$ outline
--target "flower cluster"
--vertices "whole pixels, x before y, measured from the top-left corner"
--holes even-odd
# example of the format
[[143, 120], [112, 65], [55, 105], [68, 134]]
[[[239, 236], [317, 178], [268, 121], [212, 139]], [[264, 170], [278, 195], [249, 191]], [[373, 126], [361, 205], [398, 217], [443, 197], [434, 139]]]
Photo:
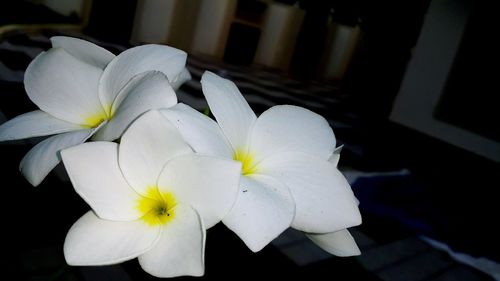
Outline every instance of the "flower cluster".
[[202, 90], [216, 121], [178, 101], [174, 90], [191, 78], [185, 66], [187, 56], [185, 52], [163, 45], [145, 45], [129, 49], [116, 56], [92, 43], [70, 37], [53, 37], [51, 49], [35, 58], [26, 71], [24, 83], [28, 96], [40, 109], [16, 117], [0, 126], [0, 141], [52, 135], [31, 149], [21, 162], [20, 170], [29, 182], [36, 186], [62, 160], [76, 192], [89, 204], [92, 210], [81, 217], [69, 230], [64, 245], [65, 258], [69, 265], [102, 265], [118, 263], [137, 257], [143, 269], [154, 276], [169, 277], [184, 275], [201, 276], [204, 272], [205, 231], [221, 221], [240, 237], [251, 251], [259, 251], [289, 227], [302, 231], [322, 249], [339, 256], [358, 255], [360, 250], [346, 228], [362, 223], [357, 202], [346, 180], [337, 168], [339, 153], [333, 131], [324, 118], [304, 108], [287, 105], [274, 106], [257, 117], [234, 83], [209, 72], [204, 73], [201, 80]]

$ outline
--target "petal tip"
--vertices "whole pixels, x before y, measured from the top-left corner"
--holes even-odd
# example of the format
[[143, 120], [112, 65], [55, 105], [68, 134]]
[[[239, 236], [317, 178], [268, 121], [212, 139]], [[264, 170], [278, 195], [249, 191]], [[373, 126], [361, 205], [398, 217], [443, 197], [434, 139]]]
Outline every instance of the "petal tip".
[[213, 79], [223, 79], [223, 78], [216, 74], [210, 71], [206, 70], [203, 74], [200, 81], [202, 84], [208, 80], [209, 81]]
[[256, 253], [260, 251], [266, 246], [267, 246], [268, 242], [267, 244], [261, 244], [263, 243], [256, 244], [256, 243], [254, 244], [245, 242], [245, 244], [252, 252]]
[[362, 217], [360, 212], [358, 208], [356, 206], [356, 210], [351, 218], [351, 220], [349, 221], [351, 225], [347, 227], [352, 227], [357, 226], [362, 224]]
[[27, 167], [29, 166], [33, 166], [33, 164], [27, 164], [28, 160], [26, 160], [29, 155], [29, 151], [28, 153], [21, 161], [19, 165], [19, 170], [21, 173], [25, 178], [32, 186], [37, 187], [44, 179], [48, 174], [50, 170], [45, 173], [41, 171], [34, 171], [38, 169], [31, 167]]

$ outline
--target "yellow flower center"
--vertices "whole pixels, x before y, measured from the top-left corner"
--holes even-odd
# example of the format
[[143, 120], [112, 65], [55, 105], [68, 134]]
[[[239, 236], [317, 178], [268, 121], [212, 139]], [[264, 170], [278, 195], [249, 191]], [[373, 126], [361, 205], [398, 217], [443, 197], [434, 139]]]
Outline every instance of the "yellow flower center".
[[103, 122], [112, 118], [111, 109], [111, 105], [107, 106], [106, 105], [104, 112], [100, 112], [95, 114], [92, 114], [85, 118], [84, 125], [89, 128], [94, 128], [96, 127]]
[[174, 219], [175, 215], [174, 208], [176, 204], [175, 198], [173, 194], [169, 192], [160, 192], [157, 186], [147, 188], [145, 196], [138, 199], [137, 206], [138, 211], [142, 214], [141, 219], [148, 225], [152, 226], [159, 225], [163, 225]]
[[233, 157], [233, 159], [242, 163], [242, 174], [244, 175], [248, 175], [256, 172], [257, 170], [256, 164], [254, 160], [254, 156], [251, 153], [247, 152], [243, 152], [242, 150], [238, 149], [234, 152]]
[[96, 127], [101, 123], [106, 120], [107, 120], [107, 116], [106, 116], [102, 114], [97, 114], [86, 118], [85, 121], [85, 125], [90, 128], [92, 128]]

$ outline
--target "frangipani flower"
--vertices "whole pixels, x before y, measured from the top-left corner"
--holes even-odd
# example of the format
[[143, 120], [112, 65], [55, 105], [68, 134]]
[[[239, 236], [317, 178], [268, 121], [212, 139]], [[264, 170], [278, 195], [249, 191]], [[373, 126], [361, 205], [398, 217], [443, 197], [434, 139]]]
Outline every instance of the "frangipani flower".
[[[334, 255], [343, 257], [348, 256], [353, 256], [361, 254], [360, 250], [350, 232], [346, 229], [342, 229], [337, 231], [329, 233], [319, 234], [307, 233], [306, 236], [317, 245], [327, 252]], [[334, 152], [330, 158], [329, 157], [329, 162], [336, 168], [338, 164], [340, 157], [340, 152], [343, 146], [340, 146], [334, 150]], [[357, 204], [359, 202], [356, 200]]]
[[64, 246], [65, 260], [71, 265], [104, 265], [118, 263], [138, 257], [140, 265], [146, 272], [159, 277], [170, 277], [182, 275], [203, 276], [204, 269], [205, 229], [218, 223], [230, 209], [236, 198], [241, 169], [241, 164], [235, 161], [194, 154], [189, 146], [185, 143], [175, 127], [166, 120], [156, 111], [150, 111], [137, 119], [123, 135], [119, 145], [112, 142], [89, 142], [61, 151], [63, 161], [76, 191], [93, 209], [80, 218], [72, 227], [67, 235]]
[[205, 72], [202, 78], [202, 88], [211, 110], [217, 120], [218, 124], [211, 119], [182, 104], [161, 112], [178, 127], [183, 136], [196, 152], [238, 160], [242, 163], [242, 175], [238, 199], [229, 214], [223, 219], [223, 223], [238, 235], [252, 251], [258, 251], [290, 226], [308, 233], [329, 233], [359, 224], [361, 219], [354, 196], [347, 181], [338, 170], [328, 160], [335, 148], [335, 138], [332, 130], [324, 118], [306, 109], [294, 106], [286, 105], [272, 107], [257, 118], [235, 85], [231, 81], [221, 78], [210, 72]]
[[67, 37], [51, 37], [53, 48], [37, 56], [27, 68], [24, 79], [25, 88], [29, 98], [41, 109], [20, 115], [0, 126], [0, 141], [20, 139], [41, 136], [56, 135], [46, 139], [31, 149], [21, 162], [20, 170], [31, 184], [37, 186], [60, 161], [59, 151], [85, 141], [92, 136], [99, 140], [113, 140], [119, 137], [125, 129], [135, 118], [149, 109], [174, 106], [178, 102], [171, 84], [178, 85], [190, 77], [184, 66], [187, 56], [185, 52], [167, 46], [153, 45], [145, 45], [129, 49], [116, 56], [95, 44], [79, 39]]

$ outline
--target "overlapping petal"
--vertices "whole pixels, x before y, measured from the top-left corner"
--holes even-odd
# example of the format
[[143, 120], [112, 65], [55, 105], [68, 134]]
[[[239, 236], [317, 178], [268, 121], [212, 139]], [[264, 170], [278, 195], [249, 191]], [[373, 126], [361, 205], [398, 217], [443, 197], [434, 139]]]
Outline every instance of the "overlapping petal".
[[288, 186], [291, 191], [296, 204], [296, 212], [292, 227], [302, 231], [316, 233], [323, 233], [337, 231], [349, 227], [357, 225], [361, 223], [361, 217], [353, 194], [348, 183], [341, 173], [336, 169], [328, 161], [303, 153], [279, 152], [263, 160], [259, 165], [259, 172], [273, 177]]
[[67, 264], [80, 266], [85, 265], [107, 265], [122, 262], [136, 257], [151, 249], [156, 244], [161, 235], [161, 226], [151, 226], [144, 224], [141, 220], [125, 222], [103, 220], [99, 218], [90, 210], [74, 224], [69, 231], [66, 237], [64, 245], [64, 253]]
[[239, 236], [252, 251], [256, 252], [260, 250], [290, 226], [294, 216], [295, 208], [293, 197], [287, 187], [270, 177], [263, 175], [255, 175], [251, 177], [242, 177], [241, 179], [239, 195], [232, 209], [223, 220], [224, 224]]
[[119, 150], [119, 165], [127, 181], [138, 193], [143, 194], [147, 193], [146, 189], [156, 185], [158, 178], [165, 164], [175, 156], [192, 153], [191, 148], [184, 141], [176, 128], [157, 111], [153, 110], [146, 113], [135, 121], [123, 135], [121, 139]]
[[76, 191], [92, 208], [100, 218], [116, 221], [129, 221], [138, 219], [141, 215], [136, 207], [138, 201], [140, 197], [128, 184], [122, 174], [118, 162], [118, 144], [109, 142], [94, 142], [83, 144], [63, 150], [61, 153], [64, 164], [73, 185]]
[[169, 83], [167, 78], [163, 73], [156, 71], [152, 71], [142, 73], [136, 76], [121, 90], [112, 107], [112, 119], [100, 130], [96, 134], [93, 138], [95, 140], [104, 140], [111, 141], [119, 138], [125, 130], [138, 116], [147, 111], [152, 109], [169, 108], [177, 103], [177, 98], [175, 93]]
[[80, 60], [89, 64], [97, 67], [103, 70], [111, 60], [116, 56], [107, 50], [88, 41], [76, 38], [63, 36], [55, 36], [50, 38], [51, 43], [54, 48], [62, 48], [71, 55]]
[[329, 158], [328, 161], [334, 165], [336, 168], [338, 165], [338, 163], [340, 159], [340, 154], [342, 150], [344, 145], [342, 145], [336, 148], [335, 149], [332, 154]]
[[194, 209], [186, 204], [177, 204], [174, 209], [175, 219], [171, 221], [164, 226], [160, 239], [152, 249], [139, 256], [139, 262], [142, 268], [151, 275], [158, 277], [172, 277], [184, 275], [201, 276], [204, 274], [205, 231], [202, 220]]
[[99, 96], [103, 105], [105, 106], [113, 104], [114, 101], [119, 92], [128, 82], [133, 77], [143, 72], [154, 70], [160, 71], [168, 77], [169, 81], [173, 81], [184, 69], [187, 57], [186, 53], [180, 50], [168, 46], [160, 45], [142, 45], [124, 51], [108, 64], [101, 78], [99, 88]]
[[233, 158], [233, 152], [231, 146], [222, 132], [219, 126], [215, 121], [203, 114], [184, 104], [177, 104], [174, 107], [160, 111], [180, 132], [183, 137], [196, 152], [210, 155], [214, 155], [226, 158]]
[[0, 127], [0, 141], [21, 139], [39, 136], [43, 136], [62, 133], [84, 129], [83, 126], [67, 122], [56, 118], [40, 110], [36, 110], [18, 116], [4, 123]]
[[333, 153], [335, 146], [335, 137], [333, 131], [326, 120], [319, 115], [309, 110], [300, 107], [288, 105], [281, 105], [272, 107], [260, 115], [255, 124], [252, 131], [250, 143], [252, 152], [258, 157], [255, 161], [261, 160], [270, 154], [280, 151], [298, 151], [314, 155], [320, 158], [327, 159]]
[[224, 79], [208, 71], [203, 74], [201, 81], [203, 91], [211, 110], [223, 132], [231, 144], [234, 150], [241, 150], [245, 151], [248, 147], [248, 139], [251, 128], [257, 118], [255, 114], [250, 107], [234, 83], [226, 79]]
[[324, 234], [305, 234], [310, 239], [317, 245], [329, 253], [334, 255], [343, 257], [360, 255], [361, 253], [354, 239], [347, 229], [343, 229], [338, 231]]
[[206, 227], [209, 228], [219, 222], [229, 211], [236, 199], [241, 171], [241, 163], [235, 161], [205, 156], [191, 154], [177, 157], [167, 163], [158, 180], [158, 188], [162, 191], [172, 192], [178, 201], [187, 202], [193, 206], [202, 217]]
[[53, 136], [41, 142], [32, 148], [24, 157], [21, 162], [19, 167], [21, 172], [24, 176], [32, 185], [37, 186], [60, 161], [59, 151], [66, 148], [82, 143], [90, 137], [95, 132], [96, 128], [92, 129], [87, 129], [70, 132]]
[[42, 110], [55, 117], [71, 123], [85, 125], [89, 125], [89, 120], [93, 120], [106, 116], [97, 94], [98, 88], [98, 82], [102, 73], [100, 68], [90, 65], [74, 57], [61, 48], [54, 48], [37, 56], [30, 64], [25, 73], [24, 82], [27, 93], [30, 99]]
[[184, 68], [179, 75], [177, 75], [171, 82], [172, 87], [176, 90], [183, 84], [188, 81], [192, 79], [192, 77], [189, 71], [185, 66]]

